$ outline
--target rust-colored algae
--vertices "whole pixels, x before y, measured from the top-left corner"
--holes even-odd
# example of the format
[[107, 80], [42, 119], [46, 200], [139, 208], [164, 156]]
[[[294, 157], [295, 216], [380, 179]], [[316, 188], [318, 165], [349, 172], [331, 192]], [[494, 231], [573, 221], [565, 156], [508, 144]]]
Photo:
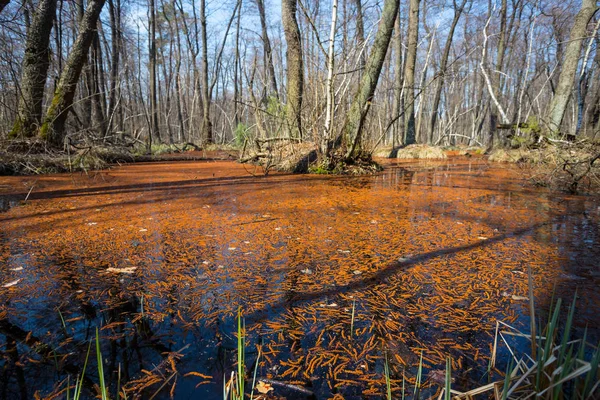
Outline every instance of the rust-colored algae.
[[[153, 394], [164, 385], [157, 398], [197, 394], [196, 398], [221, 399], [223, 377], [232, 370], [236, 344], [235, 331], [238, 306], [242, 306], [246, 322], [247, 366], [256, 360], [256, 346], [261, 346], [258, 376], [309, 388], [319, 398], [379, 398], [385, 393], [384, 358], [388, 353], [393, 394], [400, 394], [403, 370], [411, 383], [422, 351], [425, 370], [443, 370], [447, 355], [452, 357], [452, 371], [469, 371], [457, 385], [470, 383], [475, 373], [486, 368], [490, 354], [489, 345], [496, 319], [526, 325], [528, 287], [527, 268], [532, 268], [537, 305], [547, 305], [555, 285], [567, 293], [579, 285], [583, 321], [598, 323], [597, 274], [586, 280], [585, 265], [600, 255], [591, 247], [598, 238], [599, 212], [592, 199], [558, 196], [523, 186], [517, 171], [475, 160], [455, 159], [443, 162], [388, 165], [385, 171], [373, 177], [345, 177], [278, 175], [254, 178], [241, 166], [230, 162], [138, 164], [87, 175], [59, 175], [39, 177], [0, 177], [0, 196], [22, 200], [33, 186], [27, 202], [0, 215], [0, 284], [17, 283], [0, 289], [0, 320], [9, 322], [1, 328], [3, 352], [10, 348], [8, 327], [18, 326], [60, 355], [60, 365], [39, 363], [48, 359], [24, 343], [18, 346], [18, 365], [32, 390], [48, 398], [66, 389], [66, 375], [82, 367], [92, 327], [100, 326], [108, 379], [115, 388], [120, 367], [122, 388], [128, 395]], [[4, 383], [10, 393], [21, 391], [16, 374]], [[585, 238], [577, 237], [583, 226], [594, 227]], [[434, 394], [438, 384], [431, 378], [427, 383]], [[584, 269], [573, 271], [574, 258]], [[271, 396], [283, 396], [276, 386]]]

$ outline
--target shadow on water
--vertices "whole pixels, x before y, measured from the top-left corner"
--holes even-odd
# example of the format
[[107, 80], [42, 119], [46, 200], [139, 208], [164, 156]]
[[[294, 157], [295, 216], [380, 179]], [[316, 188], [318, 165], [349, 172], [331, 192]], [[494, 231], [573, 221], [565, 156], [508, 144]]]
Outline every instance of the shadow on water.
[[[384, 359], [389, 358], [396, 391], [403, 371], [413, 377], [422, 350], [426, 374], [444, 368], [446, 355], [452, 357], [457, 387], [468, 388], [480, 383], [489, 358], [490, 335], [498, 318], [523, 328], [528, 325], [527, 305], [514, 299], [527, 293], [526, 267], [533, 269], [537, 304], [542, 310], [548, 307], [554, 287], [561, 296], [579, 289], [582, 325], [598, 326], [598, 244], [600, 214], [594, 198], [557, 196], [522, 186], [516, 173], [481, 162], [452, 161], [443, 163], [390, 165], [380, 174], [368, 177], [321, 177], [278, 175], [263, 179], [244, 175], [239, 166], [221, 163], [218, 167], [190, 164], [191, 172], [173, 164], [131, 167], [140, 178], [122, 178], [82, 187], [51, 186], [32, 193], [26, 207], [15, 207], [0, 215], [0, 368], [0, 399], [27, 398], [60, 394], [82, 371], [88, 347], [98, 327], [105, 371], [113, 398], [119, 386], [131, 397], [221, 399], [223, 383], [236, 367], [236, 311], [243, 307], [247, 333], [247, 379], [256, 367], [258, 377], [274, 382], [276, 396], [302, 398], [298, 386], [314, 394], [313, 398], [382, 396], [385, 390]], [[84, 385], [90, 397], [99, 381], [93, 345]], [[433, 395], [440, 386], [429, 378], [424, 392]]]

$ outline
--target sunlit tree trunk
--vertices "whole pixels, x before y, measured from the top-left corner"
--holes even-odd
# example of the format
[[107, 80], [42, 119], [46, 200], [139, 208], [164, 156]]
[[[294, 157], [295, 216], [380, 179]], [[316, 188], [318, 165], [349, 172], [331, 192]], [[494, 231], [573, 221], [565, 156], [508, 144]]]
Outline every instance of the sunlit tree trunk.
[[213, 141], [212, 123], [210, 115], [210, 110], [211, 102], [209, 90], [208, 52], [207, 35], [206, 4], [206, 0], [200, 0], [200, 25], [202, 45], [202, 84], [203, 106], [203, 120], [202, 127], [203, 141], [206, 143], [212, 143]]
[[150, 19], [149, 23], [150, 27], [149, 38], [149, 50], [150, 84], [150, 130], [147, 145], [148, 146], [147, 150], [150, 154], [153, 139], [160, 143], [160, 137], [158, 125], [158, 110], [157, 89], [156, 74], [157, 70], [156, 63], [156, 23], [155, 0], [149, 0], [149, 5]]
[[109, 8], [111, 35], [111, 54], [110, 87], [108, 110], [107, 114], [110, 121], [110, 125], [109, 128], [116, 124], [118, 130], [122, 132], [122, 118], [121, 114], [117, 109], [117, 100], [120, 96], [117, 92], [121, 90], [117, 84], [119, 77], [120, 43], [120, 12], [121, 14], [120, 0], [108, 0]]
[[52, 27], [56, 12], [56, 0], [40, 0], [34, 16], [28, 31], [25, 47], [25, 53], [23, 61], [21, 81], [21, 90], [17, 115], [13, 128], [10, 134], [11, 137], [29, 137], [34, 136], [41, 123], [42, 115], [42, 105], [49, 64], [50, 51], [49, 46]]
[[289, 134], [290, 137], [302, 138], [301, 112], [303, 97], [303, 65], [301, 36], [296, 17], [297, 5], [297, 0], [282, 0], [282, 19], [287, 47], [286, 55], [287, 67], [287, 97], [286, 116]]
[[461, 15], [468, 0], [462, 0], [461, 4], [457, 4], [454, 0], [454, 16], [452, 22], [444, 48], [440, 62], [440, 65], [438, 73], [437, 84], [432, 107], [432, 112], [428, 137], [428, 142], [432, 144], [438, 116], [438, 110], [441, 98], [441, 94], [444, 87], [447, 64], [455, 30]]
[[264, 49], [264, 63], [268, 77], [267, 79], [269, 83], [271, 94], [277, 98], [279, 97], [278, 92], [277, 80], [273, 60], [271, 44], [268, 34], [267, 24], [265, 11], [264, 0], [255, 0], [258, 8], [261, 25], [262, 40]]
[[394, 105], [393, 107], [396, 121], [393, 128], [393, 137], [392, 144], [395, 147], [404, 142], [404, 107], [403, 84], [403, 54], [402, 31], [400, 13], [400, 6], [395, 25], [395, 32], [396, 36], [394, 42], [395, 53], [394, 64], [395, 75], [394, 76]]
[[346, 159], [351, 159], [357, 157], [359, 153], [359, 145], [363, 129], [363, 125], [371, 104], [392, 36], [399, 5], [399, 0], [386, 0], [384, 6], [372, 49], [366, 64], [365, 71], [360, 82], [359, 90], [351, 106], [343, 127], [343, 143], [346, 149], [345, 154]]
[[[500, 72], [504, 71], [504, 61], [506, 50], [506, 38], [507, 34], [506, 30], [507, 12], [507, 0], [502, 0], [500, 12], [500, 31], [498, 34], [498, 44], [496, 58], [495, 70], [491, 77], [491, 97], [495, 99], [490, 106], [489, 135], [488, 143], [490, 148], [495, 146], [502, 145], [499, 137], [497, 137], [498, 132], [497, 127], [499, 118], [497, 114], [503, 115], [503, 110], [501, 111], [498, 106], [501, 104], [501, 77]], [[507, 123], [508, 122], [505, 117], [502, 117], [502, 122]], [[490, 18], [493, 17], [493, 11], [490, 10]]]
[[559, 133], [561, 124], [564, 116], [574, 83], [575, 76], [579, 62], [581, 47], [583, 40], [586, 36], [587, 26], [592, 17], [598, 9], [597, 0], [583, 0], [581, 8], [575, 18], [571, 31], [565, 53], [562, 69], [558, 81], [555, 94], [550, 104], [546, 118], [546, 132], [551, 135]]
[[335, 45], [335, 38], [337, 19], [338, 0], [333, 0], [332, 7], [332, 15], [330, 31], [327, 64], [326, 100], [326, 111], [324, 133], [321, 148], [322, 154], [328, 154], [332, 134], [332, 123], [335, 105], [334, 80], [335, 54], [334, 55]]
[[406, 130], [404, 143], [407, 145], [414, 144], [416, 140], [415, 111], [415, 69], [418, 41], [418, 30], [419, 16], [420, 0], [410, 0], [408, 27], [408, 46], [406, 56], [406, 62], [404, 70], [404, 86], [405, 128]]
[[[364, 45], [365, 37], [363, 16], [362, 3], [361, 5], [362, 0], [353, 0], [355, 7], [356, 38], [356, 46], [359, 51]], [[366, 52], [362, 51], [359, 57], [360, 57], [358, 66], [361, 70], [365, 67], [366, 57]]]
[[74, 96], [79, 78], [95, 33], [97, 21], [104, 4], [104, 0], [90, 0], [90, 1], [79, 26], [79, 33], [68, 57], [50, 106], [47, 111], [46, 116], [39, 132], [40, 137], [56, 145], [62, 145], [64, 138], [64, 129], [69, 110], [72, 106]]
[[233, 102], [234, 114], [234, 118], [233, 129], [235, 130], [239, 123], [240, 117], [239, 113], [240, 93], [241, 80], [240, 67], [240, 28], [241, 28], [240, 24], [242, 8], [240, 3], [240, 7], [238, 11], [236, 25], [235, 47], [234, 62], [234, 71], [233, 75], [234, 81], [234, 95]]

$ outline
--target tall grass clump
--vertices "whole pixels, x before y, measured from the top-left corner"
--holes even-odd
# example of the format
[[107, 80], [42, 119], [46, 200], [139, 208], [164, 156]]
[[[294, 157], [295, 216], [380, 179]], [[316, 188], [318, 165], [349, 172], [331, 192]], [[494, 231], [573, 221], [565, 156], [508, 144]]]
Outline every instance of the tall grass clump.
[[[582, 338], [575, 338], [573, 330], [577, 294], [568, 309], [566, 317], [562, 314], [562, 300], [558, 299], [550, 309], [548, 321], [543, 328], [536, 328], [535, 315], [532, 314], [531, 333], [525, 333], [506, 323], [497, 321], [496, 330], [490, 365], [490, 369], [494, 368], [498, 359], [498, 347], [502, 343], [506, 346], [510, 354], [504, 379], [463, 393], [452, 390], [452, 399], [466, 399], [487, 392], [492, 392], [494, 400], [538, 399], [549, 400], [589, 400], [599, 398], [600, 392], [599, 366], [600, 362], [600, 346], [587, 343], [587, 327]], [[533, 308], [533, 296], [530, 296], [530, 308]], [[519, 341], [525, 341], [526, 346], [518, 345]]]

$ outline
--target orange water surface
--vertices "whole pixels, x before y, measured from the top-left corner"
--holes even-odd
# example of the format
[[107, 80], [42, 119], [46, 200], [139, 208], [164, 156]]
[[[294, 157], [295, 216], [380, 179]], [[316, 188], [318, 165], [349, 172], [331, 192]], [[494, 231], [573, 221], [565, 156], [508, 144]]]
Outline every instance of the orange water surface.
[[[84, 364], [88, 345], [98, 327], [105, 373], [114, 397], [118, 384], [131, 397], [222, 399], [223, 379], [236, 369], [237, 313], [240, 308], [246, 327], [246, 363], [250, 383], [258, 355], [257, 377], [276, 382], [270, 398], [304, 398], [310, 390], [315, 398], [379, 398], [385, 393], [384, 359], [390, 360], [393, 392], [399, 395], [403, 371], [410, 382], [422, 353], [425, 377], [445, 368], [446, 357], [451, 356], [456, 388], [477, 387], [488, 364], [497, 319], [528, 331], [528, 269], [532, 272], [536, 304], [544, 315], [554, 294], [569, 303], [578, 289], [578, 330], [590, 325], [592, 336], [598, 337], [599, 313], [600, 208], [598, 198], [557, 194], [527, 184], [524, 172], [515, 167], [456, 157], [439, 162], [384, 162], [385, 170], [377, 175], [357, 177], [274, 174], [260, 176], [254, 168], [229, 161], [142, 163], [117, 167], [100, 172], [0, 178], [0, 271], [0, 342], [5, 372], [0, 385], [4, 398], [62, 395]], [[90, 395], [99, 379], [92, 345], [86, 389]], [[432, 377], [426, 385], [432, 395], [440, 386]]]

